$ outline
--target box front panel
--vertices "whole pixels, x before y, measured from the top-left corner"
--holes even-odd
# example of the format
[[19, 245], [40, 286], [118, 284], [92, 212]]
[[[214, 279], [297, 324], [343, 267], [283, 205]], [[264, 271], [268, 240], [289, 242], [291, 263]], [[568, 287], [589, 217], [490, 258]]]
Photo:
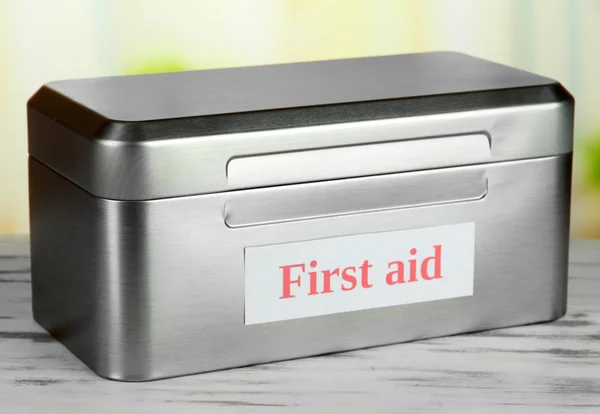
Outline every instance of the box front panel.
[[[415, 206], [408, 200], [399, 207], [315, 217], [303, 210], [297, 214], [304, 219], [257, 224], [250, 220], [248, 225], [232, 228], [225, 223], [227, 215], [234, 216], [236, 211], [227, 210], [228, 202], [241, 194], [228, 193], [147, 203], [140, 211], [147, 219], [147, 229], [139, 233], [144, 245], [150, 295], [151, 322], [150, 353], [157, 363], [155, 377], [284, 359], [537, 321], [558, 317], [564, 308], [567, 255], [570, 156], [465, 168], [470, 171], [484, 172], [487, 185], [485, 197], [464, 201], [447, 201]], [[275, 245], [328, 238], [462, 224], [473, 223], [475, 234], [475, 246], [473, 295], [436, 301], [375, 308], [252, 325], [245, 324], [245, 249], [255, 246]], [[387, 197], [409, 193], [412, 174], [399, 174], [396, 192], [380, 193], [382, 205]], [[464, 169], [425, 171], [427, 182], [433, 183]], [[278, 205], [277, 192], [266, 189], [263, 206]], [[372, 187], [373, 183], [357, 179], [355, 191], [346, 192], [347, 197], [359, 197], [361, 186]], [[310, 207], [313, 185], [305, 185], [304, 203]], [[319, 184], [331, 186], [330, 197], [336, 197], [335, 182]], [[331, 206], [344, 204], [346, 199], [339, 197]], [[273, 319], [285, 319], [280, 314]]]
[[[121, 358], [123, 365], [102, 374], [119, 379], [153, 379], [432, 337], [549, 320], [563, 315], [565, 306], [571, 155], [538, 159], [278, 187], [145, 202], [113, 202], [92, 197], [60, 177], [55, 192], [78, 191], [92, 203], [110, 206], [112, 222], [94, 222], [92, 226], [106, 226], [103, 242], [119, 249], [100, 252], [98, 260], [106, 261], [105, 274], [120, 268], [121, 284], [111, 287], [122, 313], [113, 312], [111, 322], [122, 328], [121, 347], [112, 345], [109, 350], [126, 349], [131, 357], [136, 349], [141, 357]], [[472, 294], [448, 294], [456, 285], [436, 296], [434, 282], [423, 288], [424, 300], [387, 300], [384, 292], [369, 298], [358, 310], [355, 301], [331, 312], [315, 312], [309, 307], [298, 307], [294, 319], [278, 308], [262, 309], [259, 323], [247, 323], [247, 286], [249, 277], [260, 277], [260, 266], [286, 258], [286, 251], [265, 251], [272, 258], [251, 257], [259, 246], [277, 246], [336, 238], [377, 237], [387, 234], [402, 236], [387, 243], [397, 244], [399, 259], [394, 261], [390, 252], [368, 249], [388, 266], [392, 261], [403, 262], [405, 279], [411, 277], [410, 239], [433, 245], [421, 261], [432, 257], [421, 276], [435, 277], [435, 236], [452, 245], [463, 255], [449, 270], [458, 272], [454, 282], [468, 280], [470, 265], [473, 269]], [[347, 246], [347, 267], [364, 265], [364, 258], [357, 255], [363, 241]], [[342, 289], [334, 269], [343, 274], [342, 262], [330, 262], [331, 287]], [[268, 291], [282, 281], [252, 280], [253, 289]], [[312, 252], [327, 258], [327, 246], [312, 246]], [[342, 254], [343, 245], [330, 245], [333, 256]], [[311, 286], [310, 269], [306, 268], [302, 282]], [[97, 358], [110, 348], [96, 349], [91, 358]], [[444, 235], [444, 227], [464, 230]], [[418, 229], [429, 229], [426, 238], [421, 240]], [[472, 259], [465, 246], [473, 245]], [[108, 275], [99, 282], [111, 283]], [[325, 288], [320, 277], [319, 293]], [[379, 275], [385, 281], [388, 271]]]

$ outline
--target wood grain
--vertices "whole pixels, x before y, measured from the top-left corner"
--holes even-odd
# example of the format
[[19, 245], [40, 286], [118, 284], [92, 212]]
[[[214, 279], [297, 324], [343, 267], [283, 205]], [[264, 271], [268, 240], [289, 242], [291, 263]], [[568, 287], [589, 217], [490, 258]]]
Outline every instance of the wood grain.
[[188, 413], [252, 413], [256, 412], [365, 413], [437, 412], [454, 413], [600, 413], [600, 241], [572, 241], [569, 292], [569, 311], [566, 317], [556, 322], [411, 343], [146, 383], [118, 383], [99, 378], [34, 323], [31, 316], [29, 263], [27, 237], [0, 236], [0, 413], [161, 413], [165, 412]]

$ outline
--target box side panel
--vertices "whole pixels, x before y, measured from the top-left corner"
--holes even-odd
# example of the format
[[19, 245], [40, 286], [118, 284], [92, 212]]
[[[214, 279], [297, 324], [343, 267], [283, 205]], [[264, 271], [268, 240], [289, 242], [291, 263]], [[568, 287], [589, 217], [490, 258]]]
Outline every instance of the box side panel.
[[[137, 248], [128, 245], [128, 226], [122, 224], [124, 216], [130, 218], [129, 224], [137, 229], [144, 226], [135, 221], [136, 214], [127, 214], [127, 206], [94, 197], [37, 161], [30, 157], [29, 164], [31, 251], [33, 312], [35, 320], [93, 370], [103, 377], [134, 380], [148, 377], [151, 363], [145, 351], [147, 347], [139, 345], [146, 339], [144, 318], [148, 311], [144, 306], [144, 284], [138, 281], [143, 266], [138, 265]], [[133, 284], [141, 290], [128, 289]]]

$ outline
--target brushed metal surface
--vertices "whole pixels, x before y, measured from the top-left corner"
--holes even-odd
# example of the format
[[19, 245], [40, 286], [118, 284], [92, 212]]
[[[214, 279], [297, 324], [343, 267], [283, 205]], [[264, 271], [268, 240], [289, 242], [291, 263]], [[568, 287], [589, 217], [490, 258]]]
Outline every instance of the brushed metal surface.
[[[261, 131], [176, 139], [172, 138], [133, 143], [124, 141], [84, 139], [74, 132], [35, 111], [29, 111], [29, 154], [97, 197], [119, 200], [146, 200], [236, 190], [255, 183], [231, 182], [227, 176], [227, 164], [233, 158], [245, 156], [408, 140], [418, 138], [430, 138], [481, 133], [491, 137], [491, 154], [486, 163], [566, 154], [572, 151], [573, 121], [573, 103], [568, 101], [535, 105], [519, 106], [409, 117]], [[448, 161], [442, 162], [438, 150], [434, 150], [430, 155], [444, 166]], [[265, 179], [264, 186], [278, 182], [277, 176]]]
[[322, 106], [340, 103], [467, 93], [471, 92], [521, 88], [553, 84], [555, 80], [460, 53], [440, 51], [434, 52], [295, 63], [143, 75], [57, 81], [49, 83], [48, 87], [105, 118], [129, 122], [155, 121], [160, 119], [194, 117], [230, 113], [265, 111], [291, 107]]
[[[140, 381], [459, 333], [544, 321], [561, 317], [566, 311], [566, 295], [571, 155], [487, 164], [488, 194], [481, 200], [379, 211], [229, 229], [223, 221], [223, 210], [232, 192], [141, 202], [113, 201], [92, 196], [30, 157], [31, 237], [34, 318], [102, 377], [128, 381]], [[265, 324], [244, 326], [244, 274], [243, 247], [328, 237], [465, 222], [476, 222], [476, 252], [474, 296], [470, 297]], [[499, 149], [505, 141], [524, 149], [529, 145], [525, 132], [535, 124], [527, 123], [513, 130], [522, 140], [502, 136], [512, 125], [503, 116], [486, 118], [496, 128]], [[557, 132], [536, 120], [539, 136], [550, 141]], [[370, 181], [351, 178], [357, 191]], [[438, 123], [420, 126], [434, 130]], [[553, 131], [549, 136], [540, 131]]]
[[227, 180], [232, 187], [247, 188], [344, 178], [454, 166], [466, 165], [486, 162], [490, 155], [490, 144], [488, 136], [484, 134], [472, 134], [472, 135], [441, 137], [429, 139], [417, 139], [395, 142], [348, 146], [313, 150], [308, 150], [233, 158], [227, 165]]
[[249, 190], [232, 191], [226, 194], [223, 213], [225, 223], [230, 227], [239, 227], [348, 214], [357, 214], [374, 211], [480, 199], [487, 194], [486, 166], [470, 166], [470, 167], [438, 169], [434, 170], [347, 179]]

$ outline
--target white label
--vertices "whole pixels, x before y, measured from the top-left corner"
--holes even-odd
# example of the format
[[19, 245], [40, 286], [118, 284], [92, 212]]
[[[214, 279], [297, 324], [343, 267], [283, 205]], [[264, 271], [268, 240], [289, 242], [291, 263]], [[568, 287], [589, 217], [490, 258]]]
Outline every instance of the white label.
[[459, 224], [425, 228], [348, 236], [257, 247], [246, 247], [245, 252], [245, 325], [255, 324], [368, 309], [439, 300], [473, 295], [474, 271], [474, 223]]

